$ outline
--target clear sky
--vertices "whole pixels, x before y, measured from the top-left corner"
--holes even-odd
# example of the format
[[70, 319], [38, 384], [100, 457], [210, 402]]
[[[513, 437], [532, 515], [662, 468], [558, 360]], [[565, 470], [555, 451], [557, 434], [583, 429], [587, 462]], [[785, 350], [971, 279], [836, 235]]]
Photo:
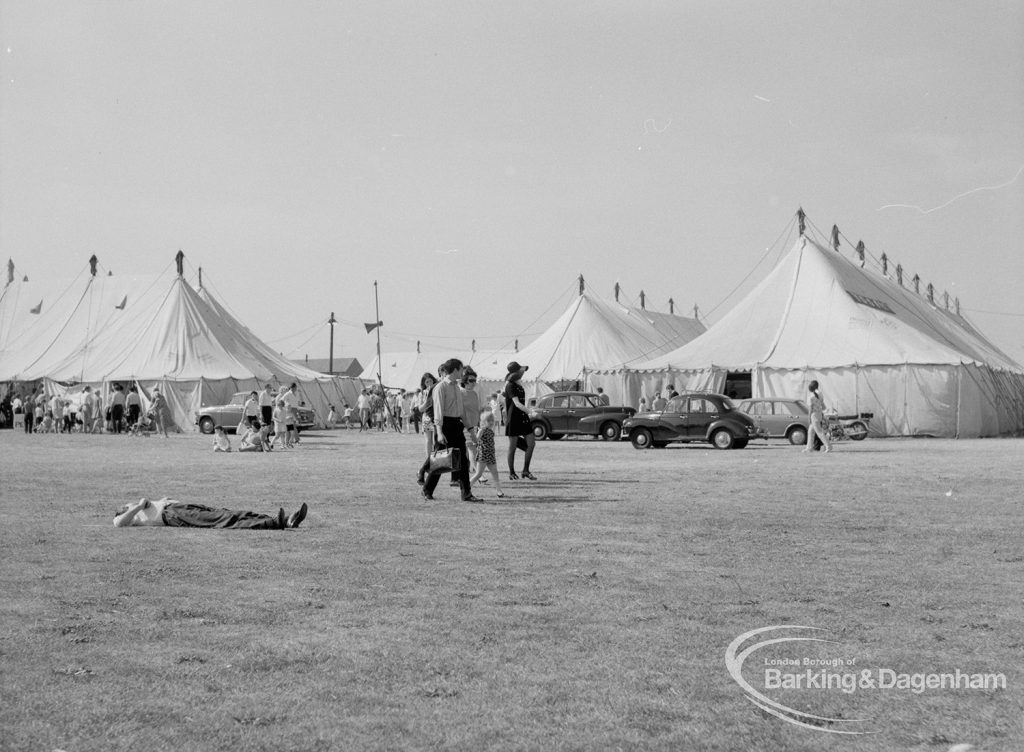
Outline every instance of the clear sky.
[[[255, 333], [292, 357], [327, 357], [329, 312], [344, 322], [335, 329], [335, 354], [371, 359], [375, 340], [356, 324], [373, 320], [374, 280], [378, 280], [386, 350], [427, 349], [507, 348], [517, 335], [523, 345], [564, 310], [582, 272], [590, 288], [608, 298], [617, 280], [631, 302], [644, 290], [651, 309], [701, 307], [714, 323], [778, 256], [764, 253], [786, 229], [799, 205], [826, 235], [834, 222], [845, 236], [957, 296], [977, 326], [1018, 361], [1024, 361], [1024, 1], [690, 2], [416, 2], [0, 0], [0, 255], [30, 277], [79, 273], [92, 253], [113, 273], [160, 272], [182, 248], [191, 268]], [[763, 258], [763, 265], [730, 299], [726, 297]]]

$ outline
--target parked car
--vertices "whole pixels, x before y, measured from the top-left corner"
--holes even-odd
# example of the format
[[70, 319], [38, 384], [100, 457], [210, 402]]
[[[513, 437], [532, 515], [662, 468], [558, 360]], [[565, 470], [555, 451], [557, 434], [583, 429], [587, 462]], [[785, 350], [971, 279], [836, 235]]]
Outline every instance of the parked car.
[[631, 407], [601, 405], [598, 394], [586, 392], [564, 391], [550, 394], [540, 398], [529, 413], [535, 437], [540, 440], [547, 438], [556, 440], [568, 435], [594, 435], [606, 440], [617, 440], [621, 438], [623, 422], [637, 411]]
[[810, 425], [809, 410], [806, 404], [799, 399], [783, 398], [754, 398], [740, 401], [737, 408], [751, 417], [757, 427], [767, 432], [767, 438], [785, 438], [795, 445], [806, 445]]
[[[235, 432], [238, 425], [241, 421], [245, 402], [249, 395], [249, 391], [235, 393], [228, 404], [203, 407], [195, 413], [194, 422], [203, 434], [212, 434], [215, 426], [220, 425], [228, 432]], [[297, 422], [296, 427], [298, 431], [306, 430], [315, 426], [315, 418], [313, 410], [305, 405], [297, 407]]]
[[661, 448], [672, 442], [709, 442], [719, 449], [744, 448], [750, 439], [765, 438], [765, 432], [757, 427], [749, 416], [738, 410], [729, 398], [724, 395], [704, 392], [693, 392], [670, 399], [663, 411], [638, 413], [624, 422], [623, 429], [636, 449]]

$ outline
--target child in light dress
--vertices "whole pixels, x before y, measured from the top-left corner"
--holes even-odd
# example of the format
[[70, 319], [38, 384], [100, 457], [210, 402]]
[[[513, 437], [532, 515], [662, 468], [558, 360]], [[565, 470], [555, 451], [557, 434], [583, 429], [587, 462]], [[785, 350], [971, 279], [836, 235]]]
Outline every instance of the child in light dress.
[[57, 427], [52, 410], [47, 410], [43, 419], [37, 426], [39, 426], [36, 430], [42, 433], [57, 433]]
[[290, 449], [291, 445], [288, 439], [287, 422], [288, 414], [283, 400], [278, 400], [272, 413], [274, 426], [274, 438], [270, 445], [271, 449], [275, 445], [280, 437], [282, 447]]
[[213, 452], [231, 452], [232, 450], [230, 441], [225, 432], [222, 426], [218, 425], [214, 427]]
[[471, 479], [471, 484], [480, 479], [485, 469], [489, 471], [493, 480], [497, 496], [500, 498], [504, 497], [497, 469], [495, 447], [494, 428], [496, 423], [494, 414], [489, 410], [481, 410], [480, 427], [477, 436], [477, 461], [475, 474]]
[[346, 402], [344, 405], [342, 422], [346, 430], [347, 429], [351, 428], [351, 421], [353, 413], [353, 408]]
[[330, 405], [330, 408], [326, 423], [328, 429], [332, 429], [336, 428], [338, 417], [334, 405]]

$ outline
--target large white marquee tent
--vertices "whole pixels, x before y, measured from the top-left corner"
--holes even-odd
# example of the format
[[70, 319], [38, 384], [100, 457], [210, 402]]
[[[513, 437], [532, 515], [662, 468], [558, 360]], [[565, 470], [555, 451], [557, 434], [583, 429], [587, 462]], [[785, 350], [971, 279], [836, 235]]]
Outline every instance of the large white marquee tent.
[[560, 317], [532, 342], [508, 357], [483, 359], [477, 369], [480, 379], [491, 384], [501, 384], [507, 372], [507, 362], [514, 360], [529, 367], [522, 383], [528, 395], [537, 396], [550, 391], [549, 385], [583, 380], [586, 370], [620, 368], [669, 352], [703, 333], [706, 329], [697, 319], [651, 311], [603, 299], [586, 290], [575, 297]]
[[587, 374], [590, 387], [603, 386], [611, 396], [633, 404], [672, 383], [677, 390], [725, 391], [727, 380], [748, 373], [753, 396], [804, 397], [810, 380], [820, 381], [826, 403], [843, 414], [873, 412], [872, 430], [879, 435], [966, 437], [1006, 435], [1024, 431], [1024, 369], [984, 337], [958, 310], [959, 304], [902, 280], [902, 269], [873, 270], [801, 234], [796, 243], [759, 285], [706, 333], [676, 350], [628, 367]]
[[47, 392], [79, 392], [84, 385], [93, 385], [106, 400], [115, 383], [137, 384], [145, 401], [158, 384], [167, 399], [177, 427], [193, 430], [193, 414], [200, 406], [228, 402], [234, 392], [261, 388], [265, 382], [276, 387], [296, 382], [302, 399], [314, 409], [320, 423], [326, 418], [330, 405], [356, 401], [360, 386], [357, 380], [317, 373], [283, 357], [264, 344], [201, 287], [198, 292], [184, 279], [180, 255], [177, 274], [143, 277], [98, 276], [94, 270], [71, 281], [28, 281], [11, 274], [0, 301], [0, 381], [18, 382], [43, 381]]

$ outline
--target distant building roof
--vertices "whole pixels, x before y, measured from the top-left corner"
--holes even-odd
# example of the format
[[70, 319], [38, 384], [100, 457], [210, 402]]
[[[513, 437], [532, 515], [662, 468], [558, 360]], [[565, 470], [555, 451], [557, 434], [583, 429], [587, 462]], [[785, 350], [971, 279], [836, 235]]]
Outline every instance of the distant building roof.
[[344, 376], [357, 377], [362, 373], [363, 367], [360, 363], [357, 358], [343, 357], [335, 357], [333, 360], [333, 371], [329, 369], [331, 365], [329, 358], [307, 358], [306, 359], [294, 361], [308, 368], [318, 372]]

